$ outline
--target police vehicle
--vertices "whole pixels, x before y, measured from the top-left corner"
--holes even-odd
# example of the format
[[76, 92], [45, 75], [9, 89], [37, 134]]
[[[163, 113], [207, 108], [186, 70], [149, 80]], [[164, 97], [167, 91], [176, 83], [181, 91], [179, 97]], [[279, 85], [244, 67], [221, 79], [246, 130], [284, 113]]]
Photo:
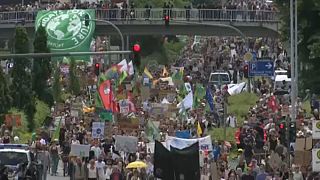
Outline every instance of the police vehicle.
[[36, 179], [34, 180], [40, 179], [41, 175], [41, 164], [38, 164], [35, 159], [34, 155], [29, 149], [28, 145], [18, 144], [0, 144], [0, 165], [5, 167], [5, 173], [8, 177], [8, 178], [13, 180], [24, 179]]

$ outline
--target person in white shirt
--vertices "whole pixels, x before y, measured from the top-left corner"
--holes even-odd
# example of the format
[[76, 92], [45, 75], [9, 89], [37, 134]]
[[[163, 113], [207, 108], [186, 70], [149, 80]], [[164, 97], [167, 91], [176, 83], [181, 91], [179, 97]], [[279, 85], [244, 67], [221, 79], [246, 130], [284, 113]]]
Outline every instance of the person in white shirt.
[[112, 171], [113, 169], [111, 165], [107, 165], [105, 171], [105, 176], [104, 176], [106, 180], [110, 180], [111, 178]]
[[105, 169], [105, 162], [101, 160], [103, 159], [102, 156], [99, 156], [98, 160], [95, 162], [96, 165], [98, 178], [96, 179], [100, 180], [104, 180], [106, 179], [105, 176], [105, 171], [104, 173]]
[[237, 121], [236, 117], [232, 114], [230, 114], [227, 119], [227, 125], [230, 127], [235, 128], [237, 125]]
[[296, 166], [294, 163], [292, 166], [293, 171], [292, 175], [293, 173], [293, 180], [303, 180], [304, 179], [301, 171], [300, 170], [299, 166]]
[[87, 165], [88, 173], [88, 180], [97, 180], [98, 178], [98, 173], [96, 164], [94, 160], [90, 160], [89, 164]]
[[97, 158], [101, 155], [102, 151], [100, 147], [98, 142], [96, 142], [94, 146], [91, 147], [91, 151], [94, 151], [94, 154], [97, 159], [99, 159]]

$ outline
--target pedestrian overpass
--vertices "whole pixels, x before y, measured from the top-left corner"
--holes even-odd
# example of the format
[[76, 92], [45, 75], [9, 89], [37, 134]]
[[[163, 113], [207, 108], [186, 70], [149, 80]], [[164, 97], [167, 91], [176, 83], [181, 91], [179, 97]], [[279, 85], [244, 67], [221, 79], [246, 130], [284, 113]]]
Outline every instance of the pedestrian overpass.
[[[234, 36], [257, 37], [278, 37], [279, 21], [278, 13], [274, 11], [252, 11], [217, 9], [178, 9], [180, 8], [166, 9], [159, 8], [157, 9], [96, 9], [96, 19], [111, 22], [119, 28], [123, 35], [192, 35], [215, 36]], [[33, 36], [34, 32], [34, 24], [37, 13], [36, 11], [21, 12], [0, 12], [0, 38], [13, 38], [15, 26], [26, 26], [29, 36]], [[95, 35], [117, 35], [117, 31], [108, 23], [100, 21], [96, 23]], [[170, 26], [165, 26], [164, 18], [164, 14], [170, 14]]]

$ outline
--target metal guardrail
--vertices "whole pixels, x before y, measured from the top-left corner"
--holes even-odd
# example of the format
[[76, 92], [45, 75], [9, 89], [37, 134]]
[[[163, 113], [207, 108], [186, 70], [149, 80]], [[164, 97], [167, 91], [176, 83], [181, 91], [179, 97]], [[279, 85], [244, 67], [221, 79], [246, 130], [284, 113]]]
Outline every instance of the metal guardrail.
[[[279, 22], [278, 15], [277, 17], [278, 12], [272, 11], [264, 11], [236, 10], [214, 9], [181, 9], [177, 8], [169, 9], [158, 8], [152, 9], [146, 9], [142, 8], [140, 9], [96, 9], [96, 19], [112, 21], [119, 21], [128, 22], [133, 20], [142, 21], [162, 21], [165, 15], [169, 16], [171, 20], [182, 21], [228, 21], [251, 22], [259, 22], [274, 23]], [[38, 11], [10, 11], [8, 12], [0, 12], [0, 24], [16, 23], [20, 22], [31, 23], [35, 21], [36, 17]]]

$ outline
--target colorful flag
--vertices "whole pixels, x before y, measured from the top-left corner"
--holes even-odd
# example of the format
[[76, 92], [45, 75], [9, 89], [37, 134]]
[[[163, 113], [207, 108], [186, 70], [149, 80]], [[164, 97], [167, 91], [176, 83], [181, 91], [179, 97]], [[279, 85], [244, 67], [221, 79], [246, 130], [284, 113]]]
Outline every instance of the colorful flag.
[[105, 109], [108, 110], [112, 110], [112, 103], [113, 97], [112, 92], [111, 81], [109, 80], [104, 81], [102, 84], [101, 83], [98, 89], [100, 97], [102, 101], [102, 103]]
[[147, 67], [144, 68], [144, 73], [149, 79], [153, 79], [153, 77], [149, 70], [148, 71]]
[[131, 60], [128, 64], [128, 75], [130, 76], [134, 74], [134, 68], [133, 63]]
[[123, 81], [127, 78], [128, 74], [126, 71], [122, 71], [121, 75], [119, 79], [119, 85], [122, 84]]
[[105, 74], [107, 79], [118, 79], [119, 78], [118, 67], [119, 66], [113, 66], [107, 70]]
[[128, 71], [128, 65], [126, 59], [124, 59], [119, 63], [116, 65], [118, 66], [120, 73], [121, 71], [121, 73], [125, 71], [125, 72]]
[[203, 132], [202, 133], [202, 129], [198, 120], [197, 125], [197, 133], [198, 137], [201, 137]]
[[175, 80], [183, 80], [184, 70], [184, 68], [182, 67], [172, 75], [172, 79]]
[[206, 99], [212, 113], [214, 110], [214, 101], [213, 97], [211, 93], [211, 89], [210, 91], [209, 87], [207, 87], [206, 92]]

